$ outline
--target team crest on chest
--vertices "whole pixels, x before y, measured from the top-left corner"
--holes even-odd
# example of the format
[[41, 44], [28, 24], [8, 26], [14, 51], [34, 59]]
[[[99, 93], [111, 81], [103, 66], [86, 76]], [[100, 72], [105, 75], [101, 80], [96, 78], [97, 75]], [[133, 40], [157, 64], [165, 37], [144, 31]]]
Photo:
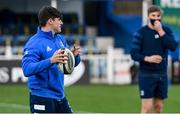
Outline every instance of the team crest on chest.
[[48, 52], [52, 50], [53, 49], [48, 46], [46, 48], [47, 53]]
[[156, 34], [154, 35], [155, 39], [158, 39], [160, 37], [158, 36], [160, 35]]

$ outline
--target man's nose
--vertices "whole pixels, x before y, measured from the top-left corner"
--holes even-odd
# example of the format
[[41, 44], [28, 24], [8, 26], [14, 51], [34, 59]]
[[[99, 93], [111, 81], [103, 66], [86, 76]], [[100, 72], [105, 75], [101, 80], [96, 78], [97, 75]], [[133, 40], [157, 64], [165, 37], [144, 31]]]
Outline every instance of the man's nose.
[[156, 21], [157, 19], [161, 19], [161, 17], [157, 16], [155, 16]]
[[61, 21], [60, 19], [60, 24], [63, 25], [62, 19]]

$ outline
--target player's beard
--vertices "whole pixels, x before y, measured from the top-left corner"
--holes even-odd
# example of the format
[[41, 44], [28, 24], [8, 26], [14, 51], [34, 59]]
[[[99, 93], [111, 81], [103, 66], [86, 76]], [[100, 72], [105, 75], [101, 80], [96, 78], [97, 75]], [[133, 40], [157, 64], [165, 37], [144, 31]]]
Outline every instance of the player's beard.
[[160, 21], [161, 23], [161, 19], [150, 19], [151, 26], [152, 24], [154, 26], [155, 21]]

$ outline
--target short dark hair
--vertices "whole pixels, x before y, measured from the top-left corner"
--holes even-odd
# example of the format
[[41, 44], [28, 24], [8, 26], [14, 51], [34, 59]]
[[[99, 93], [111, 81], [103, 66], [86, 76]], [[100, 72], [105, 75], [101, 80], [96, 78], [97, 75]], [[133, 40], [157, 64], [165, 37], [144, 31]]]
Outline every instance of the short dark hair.
[[44, 6], [39, 10], [38, 17], [38, 18], [40, 26], [45, 26], [48, 20], [48, 19], [52, 18], [52, 19], [56, 18], [60, 18], [61, 20], [62, 16], [61, 13], [59, 12], [61, 11], [59, 11], [55, 8], [51, 6]]
[[153, 12], [160, 12], [160, 14], [163, 14], [163, 10], [158, 6], [154, 5], [151, 5], [148, 9], [148, 15]]

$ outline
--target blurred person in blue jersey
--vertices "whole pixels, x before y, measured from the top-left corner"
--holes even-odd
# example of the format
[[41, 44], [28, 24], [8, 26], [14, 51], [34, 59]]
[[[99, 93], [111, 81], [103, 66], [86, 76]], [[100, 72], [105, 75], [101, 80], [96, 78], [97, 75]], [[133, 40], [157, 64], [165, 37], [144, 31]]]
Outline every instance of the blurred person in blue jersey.
[[174, 38], [173, 34], [170, 28], [162, 24], [161, 19], [162, 13], [163, 13], [161, 8], [157, 6], [153, 5], [148, 8], [148, 24], [140, 28], [134, 35], [134, 37], [132, 43], [131, 56], [133, 60], [140, 62], [140, 68], [138, 81], [141, 100], [141, 113], [150, 113], [152, 110], [156, 113], [162, 113], [163, 109], [163, 100], [167, 98], [168, 90], [168, 85], [167, 66], [168, 54], [168, 50], [174, 51], [177, 47], [177, 43]]
[[[23, 72], [26, 77], [28, 77], [28, 85], [30, 92], [30, 109], [31, 113], [72, 113], [72, 110], [65, 96], [64, 89], [64, 75], [58, 68], [57, 63], [64, 63], [68, 61], [67, 55], [62, 52], [64, 51], [56, 51], [61, 48], [66, 48], [70, 47], [67, 44], [65, 39], [59, 34], [61, 31], [61, 27], [63, 23], [62, 20], [60, 10], [59, 12], [56, 8], [49, 6], [44, 6], [39, 10], [38, 17], [40, 26], [39, 26], [36, 34], [32, 36], [26, 44], [24, 48], [24, 54], [22, 60], [22, 66]], [[79, 57], [80, 49], [78, 48], [73, 48], [71, 51], [73, 52], [75, 59], [75, 66], [77, 66], [80, 62], [80, 55]]]

